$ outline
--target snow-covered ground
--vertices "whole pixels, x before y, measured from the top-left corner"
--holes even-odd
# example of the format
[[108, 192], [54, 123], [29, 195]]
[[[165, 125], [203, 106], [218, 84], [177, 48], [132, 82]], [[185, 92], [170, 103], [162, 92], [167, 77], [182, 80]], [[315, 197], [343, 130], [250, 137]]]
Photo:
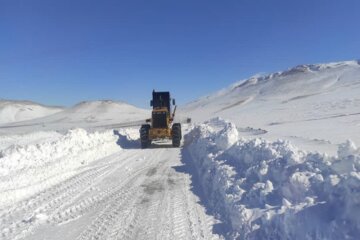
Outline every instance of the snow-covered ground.
[[[235, 239], [357, 239], [360, 234], [360, 148], [360, 76], [360, 64], [356, 61], [299, 66], [286, 71], [252, 78], [236, 83], [225, 89], [184, 106], [179, 111], [179, 119], [192, 118], [195, 123], [191, 125], [183, 124], [184, 139], [181, 148], [172, 148], [169, 142], [157, 142], [149, 149], [140, 149], [138, 126], [150, 117], [150, 112], [121, 102], [107, 101], [82, 102], [72, 107], [53, 113], [28, 115], [31, 119], [13, 117], [16, 111], [0, 112], [1, 119], [9, 119], [0, 123], [0, 239]], [[12, 110], [17, 103], [12, 102]]]
[[19, 147], [11, 147], [1, 151], [0, 221], [1, 225], [0, 232], [1, 239], [145, 239], [219, 239], [220, 237], [211, 231], [215, 221], [214, 217], [206, 214], [206, 209], [200, 204], [198, 196], [191, 191], [192, 182], [190, 174], [181, 162], [181, 149], [171, 147], [167, 144], [154, 145], [153, 149], [139, 150], [138, 129], [123, 129], [112, 131], [89, 133], [81, 129], [70, 131], [53, 142]]

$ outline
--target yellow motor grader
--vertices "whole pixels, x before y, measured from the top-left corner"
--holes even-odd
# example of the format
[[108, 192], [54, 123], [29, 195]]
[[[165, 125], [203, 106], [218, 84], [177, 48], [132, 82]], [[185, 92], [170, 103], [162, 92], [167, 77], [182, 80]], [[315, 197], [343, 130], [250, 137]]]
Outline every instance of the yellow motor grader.
[[[141, 147], [146, 148], [150, 146], [152, 141], [155, 140], [171, 139], [173, 147], [179, 147], [182, 136], [181, 127], [181, 123], [173, 123], [175, 115], [176, 108], [175, 103], [175, 99], [170, 99], [170, 92], [156, 92], [155, 89], [152, 93], [152, 99], [149, 105], [153, 107], [151, 120], [150, 118], [145, 121], [151, 124], [143, 124], [140, 129], [140, 133]], [[175, 106], [173, 111], [171, 114], [171, 103]]]

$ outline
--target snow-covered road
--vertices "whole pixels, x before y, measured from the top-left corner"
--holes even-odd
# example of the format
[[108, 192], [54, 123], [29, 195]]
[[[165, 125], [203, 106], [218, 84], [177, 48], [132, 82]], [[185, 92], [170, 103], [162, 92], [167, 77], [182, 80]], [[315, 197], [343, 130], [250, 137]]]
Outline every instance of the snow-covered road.
[[216, 239], [212, 232], [214, 220], [211, 216], [207, 215], [204, 207], [198, 203], [200, 199], [191, 191], [192, 185], [191, 176], [185, 170], [181, 158], [181, 149], [164, 146], [143, 150], [134, 148], [124, 150], [93, 162], [86, 166], [76, 169], [76, 174], [70, 178], [44, 190], [28, 199], [22, 201], [0, 212], [2, 230], [1, 239], [162, 239]]

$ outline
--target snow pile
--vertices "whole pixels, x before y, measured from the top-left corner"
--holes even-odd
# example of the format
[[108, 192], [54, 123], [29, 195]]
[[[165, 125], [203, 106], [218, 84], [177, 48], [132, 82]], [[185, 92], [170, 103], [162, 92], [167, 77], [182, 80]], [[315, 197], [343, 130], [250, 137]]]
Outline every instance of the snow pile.
[[117, 144], [118, 137], [111, 131], [89, 133], [82, 129], [68, 130], [68, 133], [51, 142], [45, 142], [23, 146], [19, 145], [13, 145], [5, 149], [0, 151], [0, 206], [17, 201], [31, 194], [35, 194], [40, 191], [50, 186], [58, 183], [72, 176], [77, 168], [98, 159], [110, 155], [122, 149]]
[[204, 193], [211, 207], [220, 217], [223, 221], [232, 227], [228, 237], [243, 239], [356, 239], [360, 233], [360, 157], [360, 151], [352, 142], [348, 141], [339, 147], [338, 156], [331, 157], [324, 154], [304, 152], [293, 146], [288, 142], [280, 140], [272, 142], [261, 139], [248, 140], [244, 139], [234, 139], [237, 135], [235, 125], [220, 119], [214, 119], [206, 123], [196, 126], [185, 137], [185, 149], [190, 155], [196, 167]]

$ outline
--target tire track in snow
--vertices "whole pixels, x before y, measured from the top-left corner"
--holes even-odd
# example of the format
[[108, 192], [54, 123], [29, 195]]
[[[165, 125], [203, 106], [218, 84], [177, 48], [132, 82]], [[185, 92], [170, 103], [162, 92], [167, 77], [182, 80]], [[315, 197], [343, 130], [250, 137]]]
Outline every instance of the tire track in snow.
[[[122, 184], [115, 187], [110, 187], [95, 193], [93, 192], [87, 197], [82, 196], [87, 192], [87, 189], [94, 188], [95, 183], [101, 183], [100, 181], [104, 180], [106, 176], [114, 174], [116, 172], [129, 162], [133, 161], [137, 156], [132, 156], [123, 161], [107, 166], [110, 170], [102, 178], [95, 181], [88, 188], [83, 190], [78, 196], [75, 196], [60, 208], [58, 208], [56, 212], [52, 214], [50, 222], [60, 224], [62, 224], [78, 218], [84, 215], [88, 212], [97, 207], [103, 203], [107, 202], [116, 196], [119, 193], [117, 192], [123, 188]], [[126, 175], [126, 173], [123, 174]]]
[[[119, 227], [116, 227], [116, 224], [124, 218], [124, 214], [126, 209], [131, 209], [129, 213], [130, 215], [132, 210], [137, 208], [136, 200], [138, 195], [140, 195], [141, 191], [140, 184], [145, 180], [141, 176], [152, 167], [153, 166], [149, 165], [153, 162], [150, 160], [146, 161], [145, 165], [132, 173], [131, 177], [126, 181], [126, 183], [118, 187], [113, 197], [108, 198], [100, 205], [106, 206], [104, 210], [100, 212], [97, 216], [87, 228], [78, 236], [77, 240], [94, 239], [113, 239], [117, 237], [116, 231], [120, 231]], [[136, 216], [132, 219], [136, 220]]]
[[131, 206], [125, 206], [122, 217], [116, 221], [111, 234], [107, 239], [218, 239], [218, 236], [213, 236], [211, 228], [213, 223], [211, 217], [207, 218], [203, 208], [200, 207], [195, 196], [190, 192], [190, 180], [188, 175], [174, 171], [173, 167], [176, 151], [171, 150], [170, 154], [157, 154], [159, 159], [166, 158], [163, 164], [160, 162], [157, 166], [151, 167], [145, 175], [147, 176], [141, 185], [144, 194], [133, 200]]
[[[5, 211], [1, 217], [3, 217], [6, 215], [14, 215], [18, 212], [22, 212], [25, 210], [31, 210], [39, 206], [44, 202], [49, 200], [55, 196], [60, 195], [64, 192], [69, 191], [69, 189], [81, 188], [84, 184], [86, 185], [89, 179], [93, 179], [97, 177], [97, 175], [102, 174], [102, 168], [110, 167], [108, 163], [111, 163], [114, 155], [110, 156], [100, 160], [107, 160], [107, 162], [94, 167], [88, 167], [84, 170], [77, 172], [79, 173], [74, 174], [63, 181], [48, 188], [40, 192], [35, 195], [16, 203], [16, 206], [9, 208], [5, 214]], [[56, 179], [58, 176], [55, 176]]]
[[53, 215], [52, 219], [54, 223], [61, 224], [78, 218], [84, 215], [93, 209], [98, 208], [109, 203], [114, 202], [119, 195], [127, 193], [125, 185], [121, 185], [116, 187], [110, 187], [106, 189], [101, 191], [95, 195], [93, 195], [79, 201], [79, 202], [68, 205], [67, 207], [59, 210]]
[[173, 208], [172, 206], [173, 211], [171, 216], [173, 225], [172, 231], [172, 235], [173, 235], [175, 239], [187, 239], [187, 222], [186, 216], [184, 212], [182, 199], [178, 196], [179, 192], [175, 194], [173, 194], [172, 198]]
[[213, 235], [212, 231], [213, 219], [205, 214], [205, 210], [198, 202], [198, 198], [190, 191], [191, 183], [190, 176], [185, 174], [179, 173], [169, 175], [168, 180], [169, 184], [172, 186], [170, 191], [171, 197], [171, 220], [172, 224], [173, 223], [171, 236], [175, 239], [219, 239], [219, 236]]
[[160, 205], [161, 212], [159, 214], [159, 222], [157, 225], [156, 232], [158, 233], [157, 235], [157, 239], [173, 239], [171, 236], [171, 217], [170, 219], [171, 213], [171, 196], [169, 193], [169, 185], [165, 185], [165, 191], [163, 199], [162, 197], [162, 202]]
[[[184, 184], [184, 190], [182, 194], [184, 203], [184, 210], [186, 213], [186, 217], [189, 221], [190, 232], [191, 234], [191, 239], [218, 239], [217, 236], [213, 236], [211, 226], [213, 225], [208, 223], [212, 222], [210, 218], [204, 214], [205, 210], [201, 205], [197, 204], [198, 200], [195, 195], [191, 194], [190, 190], [187, 190], [187, 186], [191, 186], [189, 182], [188, 184]], [[188, 182], [187, 178], [184, 182]]]
[[145, 201], [138, 212], [143, 217], [139, 223], [137, 227], [136, 234], [133, 239], [158, 239], [159, 230], [158, 227], [161, 223], [163, 219], [162, 213], [164, 209], [163, 207], [165, 203], [165, 197], [166, 195], [165, 186], [163, 183], [163, 175], [167, 168], [167, 164], [164, 162], [160, 162], [156, 167], [156, 176], [152, 170], [148, 176], [151, 178], [147, 180], [146, 183], [141, 185], [144, 193], [142, 197]]
[[69, 179], [64, 182], [60, 183], [41, 192], [34, 197], [31, 197], [22, 201], [18, 203], [13, 207], [9, 209], [7, 213], [0, 217], [4, 217], [4, 215], [14, 215], [19, 212], [28, 211], [35, 209], [45, 202], [57, 196], [57, 197], [61, 195], [65, 192], [68, 192], [70, 188], [74, 191], [78, 187], [80, 187], [88, 182], [88, 180], [94, 178], [102, 169], [93, 168], [84, 171], [79, 174], [69, 178]]
[[127, 205], [128, 202], [132, 200], [133, 197], [136, 192], [136, 188], [128, 189], [118, 191], [115, 198], [113, 200], [112, 204], [109, 204], [98, 216], [85, 231], [83, 231], [77, 239], [79, 240], [102, 239], [107, 239], [107, 236], [115, 223], [121, 216], [121, 212], [123, 205]]
[[109, 239], [115, 240], [130, 239], [135, 234], [134, 231], [137, 225], [140, 218], [140, 216], [138, 213], [138, 206], [139, 202], [137, 201], [132, 201], [130, 206], [126, 206], [122, 207], [124, 208], [122, 212], [122, 218], [119, 219], [115, 225], [110, 235]]
[[[22, 201], [18, 205], [2, 215], [2, 227], [1, 236], [7, 239], [17, 239], [25, 236], [41, 224], [60, 223], [80, 217], [78, 216], [73, 216], [81, 210], [85, 210], [95, 202], [99, 197], [94, 195], [89, 201], [86, 201], [79, 206], [69, 208], [64, 211], [59, 211], [60, 207], [67, 204], [80, 195], [87, 191], [87, 189], [105, 177], [116, 169], [126, 164], [126, 162], [133, 160], [136, 156], [124, 159], [120, 162], [113, 160], [119, 158], [118, 154], [101, 159], [96, 166], [85, 170], [70, 178], [63, 182], [51, 187], [32, 198]], [[45, 216], [48, 220], [40, 222], [37, 216]], [[102, 197], [107, 195], [105, 191], [101, 196]]]
[[139, 193], [136, 198], [133, 199], [131, 206], [124, 206], [123, 216], [122, 217], [113, 228], [110, 239], [158, 239], [156, 235], [159, 229], [157, 228], [161, 219], [158, 218], [158, 213], [163, 211], [163, 207], [167, 201], [162, 197], [154, 199], [155, 195], [163, 190], [161, 186], [157, 186], [158, 180], [158, 175], [155, 174], [160, 172], [160, 176], [162, 175], [162, 171], [166, 168], [165, 161], [161, 161], [156, 166], [150, 167], [147, 172], [142, 175], [147, 177], [137, 186]]
[[35, 224], [36, 216], [40, 214], [44, 214], [48, 211], [56, 209], [63, 204], [66, 199], [72, 196], [77, 192], [84, 188], [84, 187], [104, 174], [104, 172], [109, 171], [109, 166], [102, 167], [86, 170], [80, 174], [77, 175], [64, 182], [44, 191], [32, 198], [22, 201], [16, 208], [12, 208], [6, 213], [1, 216], [2, 222], [3, 233], [2, 235], [8, 239], [13, 239], [18, 231], [23, 232], [24, 229], [30, 230], [30, 226]]

